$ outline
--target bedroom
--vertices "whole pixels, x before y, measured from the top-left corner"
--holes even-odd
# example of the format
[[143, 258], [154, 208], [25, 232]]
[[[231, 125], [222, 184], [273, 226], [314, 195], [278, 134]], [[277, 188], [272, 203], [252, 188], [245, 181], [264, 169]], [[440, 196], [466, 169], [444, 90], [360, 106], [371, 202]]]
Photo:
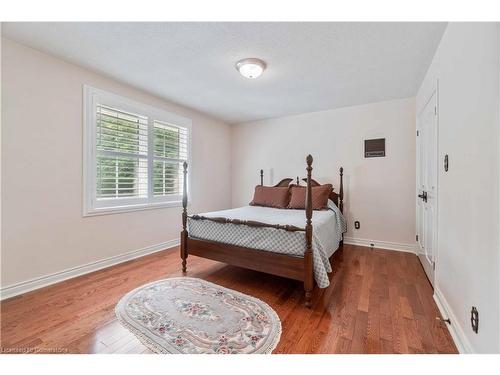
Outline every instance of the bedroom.
[[2, 136], [1, 353], [140, 353], [411, 354], [500, 353], [499, 201], [500, 147], [500, 28], [497, 22], [61, 22], [1, 22]]

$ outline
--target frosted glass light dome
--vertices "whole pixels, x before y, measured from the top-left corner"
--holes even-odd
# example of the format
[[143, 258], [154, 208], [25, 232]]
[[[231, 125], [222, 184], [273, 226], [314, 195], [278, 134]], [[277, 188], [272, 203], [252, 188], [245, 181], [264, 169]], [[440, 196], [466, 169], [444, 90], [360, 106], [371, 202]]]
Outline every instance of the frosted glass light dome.
[[241, 60], [236, 63], [236, 68], [241, 75], [249, 79], [253, 79], [257, 78], [262, 74], [266, 67], [265, 62], [259, 59], [255, 58], [247, 58], [242, 60]]

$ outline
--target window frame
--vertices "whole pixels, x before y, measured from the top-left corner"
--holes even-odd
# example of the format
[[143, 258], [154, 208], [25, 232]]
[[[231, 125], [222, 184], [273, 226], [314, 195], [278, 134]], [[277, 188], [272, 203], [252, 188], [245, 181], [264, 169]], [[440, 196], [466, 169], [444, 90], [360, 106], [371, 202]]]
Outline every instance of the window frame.
[[[145, 104], [87, 85], [83, 85], [83, 217], [149, 209], [182, 206], [182, 195], [168, 196], [153, 196], [153, 174], [154, 148], [154, 122], [157, 121], [188, 129], [187, 148], [187, 161], [190, 166], [187, 177], [188, 201], [190, 201], [191, 163], [192, 120]], [[144, 198], [136, 197], [110, 198], [107, 204], [97, 201], [96, 193], [97, 193], [96, 177], [97, 143], [96, 137], [97, 125], [97, 107], [98, 103], [147, 117], [148, 147], [147, 161], [148, 167], [148, 195]]]

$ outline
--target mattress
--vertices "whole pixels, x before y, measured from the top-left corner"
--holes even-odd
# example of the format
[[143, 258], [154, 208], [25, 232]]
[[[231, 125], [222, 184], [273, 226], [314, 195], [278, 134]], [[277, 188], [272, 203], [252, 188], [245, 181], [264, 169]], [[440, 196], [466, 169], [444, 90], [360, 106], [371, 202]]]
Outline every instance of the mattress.
[[[273, 252], [299, 257], [303, 257], [306, 245], [305, 233], [301, 231], [297, 232], [288, 232], [280, 229], [252, 227], [227, 223], [219, 223], [207, 220], [195, 220], [188, 217], [188, 229], [189, 237]], [[346, 222], [341, 212], [333, 202], [329, 201], [328, 210], [313, 211], [312, 219], [313, 231], [312, 247], [313, 259], [314, 277], [319, 287], [324, 288], [329, 286], [328, 273], [332, 270], [328, 259], [338, 248], [343, 234], [346, 230]], [[281, 209], [253, 206], [246, 206], [238, 208], [198, 214], [207, 217], [222, 217], [230, 219], [250, 220], [270, 224], [293, 225], [304, 229], [306, 223], [305, 210]]]

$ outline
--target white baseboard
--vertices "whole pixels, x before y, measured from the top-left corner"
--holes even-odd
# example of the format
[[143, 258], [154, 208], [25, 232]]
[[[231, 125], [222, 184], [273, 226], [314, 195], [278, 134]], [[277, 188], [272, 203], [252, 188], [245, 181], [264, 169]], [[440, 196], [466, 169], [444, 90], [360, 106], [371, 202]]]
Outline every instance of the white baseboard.
[[459, 352], [463, 354], [474, 353], [471, 346], [469, 341], [466, 336], [458, 320], [443, 295], [438, 288], [435, 288], [433, 297], [440, 312], [442, 316], [446, 319], [450, 319], [451, 324], [446, 324], [454, 342]]
[[347, 244], [370, 247], [373, 243], [373, 247], [382, 249], [399, 251], [412, 253], [416, 254], [416, 248], [414, 244], [407, 244], [375, 240], [365, 239], [350, 237], [344, 237], [344, 243]]
[[53, 284], [72, 278], [86, 274], [140, 257], [147, 255], [169, 248], [179, 245], [180, 240], [177, 239], [131, 251], [126, 253], [76, 267], [62, 271], [7, 286], [0, 287], [0, 300], [2, 300]]

